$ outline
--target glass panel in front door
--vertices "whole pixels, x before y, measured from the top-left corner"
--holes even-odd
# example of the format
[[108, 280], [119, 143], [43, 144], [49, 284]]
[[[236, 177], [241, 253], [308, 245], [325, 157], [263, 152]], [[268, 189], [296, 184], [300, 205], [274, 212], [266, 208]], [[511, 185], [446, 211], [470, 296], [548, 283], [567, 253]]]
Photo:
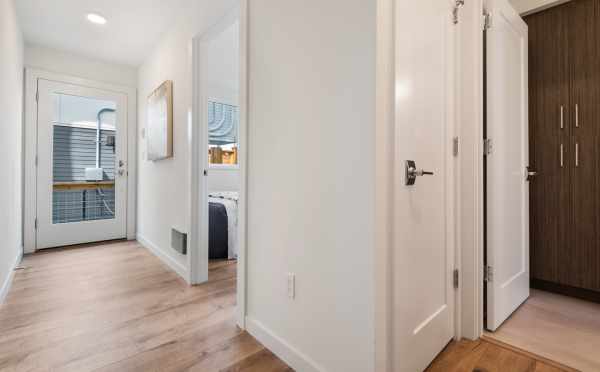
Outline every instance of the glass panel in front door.
[[116, 126], [116, 103], [112, 101], [55, 93], [53, 93], [53, 156], [52, 161], [53, 183], [52, 208], [52, 224], [58, 224], [97, 220], [115, 219], [115, 159], [117, 135]]

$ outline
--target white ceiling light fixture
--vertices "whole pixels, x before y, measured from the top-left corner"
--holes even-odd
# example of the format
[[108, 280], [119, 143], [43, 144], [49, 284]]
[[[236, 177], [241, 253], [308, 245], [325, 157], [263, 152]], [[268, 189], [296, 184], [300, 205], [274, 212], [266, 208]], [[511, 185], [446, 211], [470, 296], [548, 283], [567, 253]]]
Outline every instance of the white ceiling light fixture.
[[88, 13], [87, 16], [88, 21], [89, 21], [95, 24], [102, 25], [106, 24], [107, 23], [107, 19], [101, 15], [96, 13]]

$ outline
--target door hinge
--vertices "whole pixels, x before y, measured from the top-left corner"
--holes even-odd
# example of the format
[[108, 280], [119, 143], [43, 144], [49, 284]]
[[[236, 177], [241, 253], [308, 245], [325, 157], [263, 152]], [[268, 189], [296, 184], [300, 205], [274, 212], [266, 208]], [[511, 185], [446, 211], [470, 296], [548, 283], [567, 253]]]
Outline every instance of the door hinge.
[[484, 267], [484, 281], [487, 282], [493, 282], [493, 267], [489, 266], [485, 266], [487, 267]]
[[38, 165], [38, 155], [35, 156], [35, 162], [34, 160], [35, 166], [36, 168]]
[[458, 289], [459, 287], [459, 270], [457, 269], [456, 268], [453, 272], [453, 285], [454, 289]]
[[486, 30], [491, 28], [492, 26], [492, 18], [491, 13], [485, 13], [483, 16], [483, 29]]
[[492, 139], [484, 139], [483, 148], [484, 155], [489, 155], [492, 153], [493, 147]]
[[39, 219], [35, 218], [34, 223], [34, 227], [37, 231], [38, 227], [38, 220]]
[[459, 137], [454, 137], [453, 140], [453, 156], [457, 157], [459, 154]]
[[453, 21], [454, 24], [458, 24], [459, 20], [459, 11], [460, 7], [464, 6], [464, 0], [455, 0], [455, 4], [452, 11]]

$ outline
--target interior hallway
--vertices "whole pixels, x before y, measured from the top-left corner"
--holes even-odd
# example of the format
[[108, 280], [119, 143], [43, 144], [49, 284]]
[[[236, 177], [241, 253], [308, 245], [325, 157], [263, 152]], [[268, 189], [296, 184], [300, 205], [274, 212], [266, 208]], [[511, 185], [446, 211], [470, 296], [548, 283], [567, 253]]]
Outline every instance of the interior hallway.
[[494, 333], [487, 333], [486, 336], [556, 361], [582, 371], [600, 371], [600, 355], [597, 350], [600, 343], [600, 304], [585, 301], [542, 291], [532, 289], [530, 298]]
[[44, 252], [25, 257], [15, 276], [13, 284], [5, 303], [0, 306], [0, 371], [7, 371], [198, 371], [287, 371], [291, 370], [246, 332], [242, 332], [235, 323], [236, 264], [228, 261], [210, 262], [209, 282], [201, 286], [191, 287], [136, 242], [114, 242]]

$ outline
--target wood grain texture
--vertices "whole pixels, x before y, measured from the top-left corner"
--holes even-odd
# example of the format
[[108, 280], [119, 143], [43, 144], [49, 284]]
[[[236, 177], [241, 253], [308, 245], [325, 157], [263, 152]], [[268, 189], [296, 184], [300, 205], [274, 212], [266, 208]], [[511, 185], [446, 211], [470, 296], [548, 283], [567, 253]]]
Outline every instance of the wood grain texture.
[[600, 371], [600, 355], [597, 350], [600, 343], [600, 304], [593, 303], [542, 291], [533, 290], [532, 295], [495, 333], [486, 333], [486, 336], [539, 356], [576, 369], [582, 371]]
[[572, 3], [569, 9], [569, 39], [568, 46], [570, 62], [571, 101], [578, 106], [579, 126], [572, 125], [572, 148], [577, 144], [579, 152], [579, 165], [575, 166], [575, 158], [571, 158], [572, 200], [572, 244], [570, 248], [572, 255], [562, 278], [561, 284], [600, 291], [600, 192], [600, 100], [600, 0], [579, 0]]
[[[530, 83], [530, 163], [540, 175], [530, 183], [530, 197], [531, 277], [536, 280], [600, 292], [600, 190], [600, 21], [600, 0], [575, 0], [568, 3], [525, 17], [529, 27]], [[564, 146], [564, 167], [559, 166], [560, 144]], [[560, 105], [564, 105], [564, 129], [560, 129]]]
[[[529, 132], [530, 166], [539, 173], [530, 183], [530, 264], [532, 277], [548, 281], [558, 281], [561, 267], [561, 258], [569, 244], [571, 219], [570, 212], [570, 164], [569, 159], [571, 152], [570, 130], [571, 126], [568, 65], [568, 54], [564, 49], [567, 43], [568, 4], [525, 17], [529, 30], [529, 106], [530, 121]], [[564, 160], [562, 168], [560, 161], [561, 144], [564, 150]], [[561, 105], [563, 109], [563, 124], [561, 130]]]
[[0, 308], [0, 371], [283, 371], [291, 370], [253, 338], [235, 325], [236, 262], [220, 261], [210, 262], [209, 282], [201, 286], [190, 287], [137, 242], [119, 242], [47, 251], [25, 257], [5, 303]]
[[447, 347], [429, 367], [425, 372], [571, 372], [574, 370], [557, 367], [543, 361], [529, 354], [525, 353], [484, 340], [471, 341], [463, 340], [462, 341], [450, 343]]

